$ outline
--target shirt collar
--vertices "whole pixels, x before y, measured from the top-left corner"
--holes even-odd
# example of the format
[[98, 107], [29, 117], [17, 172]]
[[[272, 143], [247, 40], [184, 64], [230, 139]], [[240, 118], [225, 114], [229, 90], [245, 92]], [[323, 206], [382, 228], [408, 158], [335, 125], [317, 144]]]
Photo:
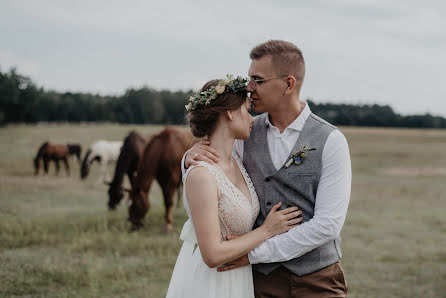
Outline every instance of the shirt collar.
[[[289, 128], [301, 132], [306, 121], [311, 113], [310, 107], [306, 101], [301, 100], [300, 103], [303, 109], [302, 110], [300, 114], [285, 130]], [[267, 112], [267, 116], [265, 122], [268, 128], [268, 126], [274, 127], [276, 126], [272, 125], [269, 119], [269, 115]]]

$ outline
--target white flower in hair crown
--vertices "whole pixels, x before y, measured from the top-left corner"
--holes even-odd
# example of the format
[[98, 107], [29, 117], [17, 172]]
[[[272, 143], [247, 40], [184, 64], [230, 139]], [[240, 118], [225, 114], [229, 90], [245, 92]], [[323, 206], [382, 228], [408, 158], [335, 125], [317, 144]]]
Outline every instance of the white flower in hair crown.
[[245, 91], [249, 79], [238, 76], [235, 78], [231, 75], [227, 74], [227, 79], [219, 80], [217, 85], [213, 86], [208, 89], [204, 91], [195, 93], [194, 95], [189, 98], [189, 103], [185, 106], [187, 113], [196, 109], [201, 105], [209, 105], [217, 96], [226, 92], [231, 92], [235, 93], [239, 91]]

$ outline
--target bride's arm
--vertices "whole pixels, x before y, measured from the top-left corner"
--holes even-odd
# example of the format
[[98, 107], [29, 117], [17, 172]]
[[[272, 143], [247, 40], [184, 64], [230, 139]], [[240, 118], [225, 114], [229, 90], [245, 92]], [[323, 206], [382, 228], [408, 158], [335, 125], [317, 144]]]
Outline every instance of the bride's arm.
[[[186, 181], [186, 195], [190, 208], [199, 246], [204, 262], [211, 268], [213, 268], [244, 255], [271, 237], [285, 232], [289, 230], [302, 219], [293, 219], [302, 213], [296, 207], [292, 207], [279, 211], [281, 204], [275, 205], [267, 217], [264, 224], [260, 227], [232, 241], [222, 241], [218, 215], [218, 202], [217, 183], [209, 170], [203, 167], [196, 167], [189, 172]], [[288, 225], [290, 220], [292, 225]]]

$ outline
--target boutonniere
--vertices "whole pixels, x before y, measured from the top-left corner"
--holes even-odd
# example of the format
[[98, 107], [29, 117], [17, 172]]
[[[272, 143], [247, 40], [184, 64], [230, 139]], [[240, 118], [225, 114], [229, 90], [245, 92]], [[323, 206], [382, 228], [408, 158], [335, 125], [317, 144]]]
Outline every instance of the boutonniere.
[[318, 149], [314, 148], [308, 148], [307, 146], [303, 146], [300, 150], [291, 155], [291, 156], [289, 160], [285, 165], [285, 168], [288, 168], [293, 162], [297, 165], [298, 165], [302, 164], [304, 159], [305, 159], [305, 152], [316, 150]]

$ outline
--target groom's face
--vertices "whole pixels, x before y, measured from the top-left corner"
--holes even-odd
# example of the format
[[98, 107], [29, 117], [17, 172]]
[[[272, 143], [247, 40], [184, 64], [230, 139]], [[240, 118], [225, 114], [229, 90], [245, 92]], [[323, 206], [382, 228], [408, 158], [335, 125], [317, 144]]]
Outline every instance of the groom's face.
[[[274, 69], [271, 56], [265, 56], [259, 59], [252, 60], [248, 73], [248, 74], [251, 79], [246, 90], [251, 93], [251, 97], [254, 111], [257, 113], [269, 112], [270, 113], [278, 108], [281, 103], [281, 91], [284, 87], [284, 81], [279, 79], [271, 79], [279, 76]], [[252, 80], [263, 80], [268, 78], [268, 80], [255, 82]]]

